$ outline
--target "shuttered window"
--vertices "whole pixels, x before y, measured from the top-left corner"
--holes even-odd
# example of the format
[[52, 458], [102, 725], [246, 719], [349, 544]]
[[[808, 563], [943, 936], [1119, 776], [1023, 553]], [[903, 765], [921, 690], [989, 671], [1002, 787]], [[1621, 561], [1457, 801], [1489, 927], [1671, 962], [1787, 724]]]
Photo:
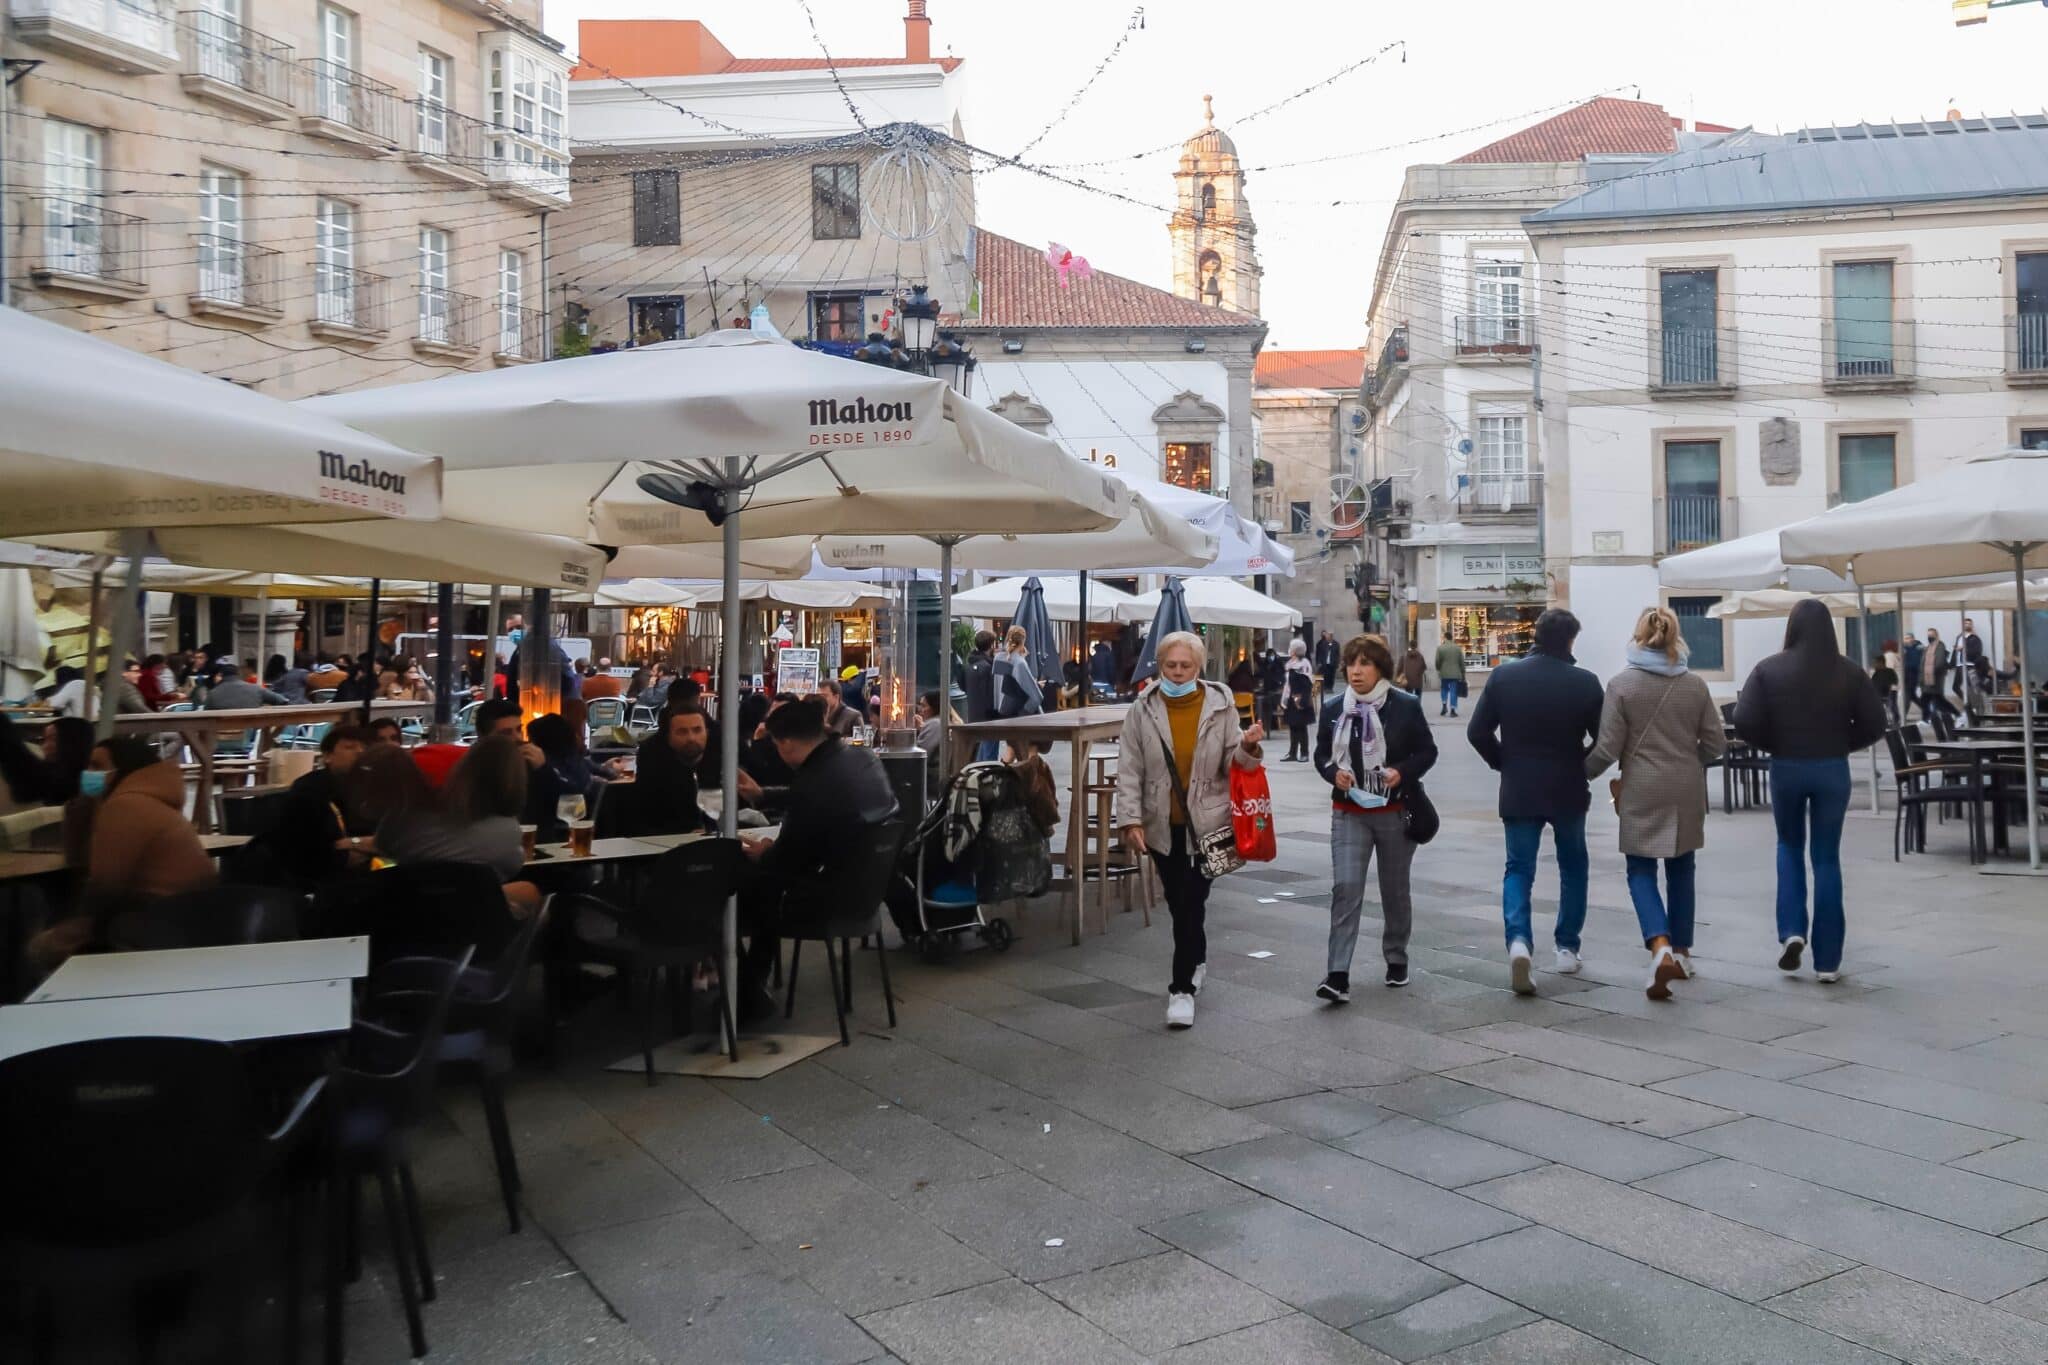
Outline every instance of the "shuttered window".
[[679, 174], [673, 170], [635, 171], [633, 181], [634, 246], [680, 245]]

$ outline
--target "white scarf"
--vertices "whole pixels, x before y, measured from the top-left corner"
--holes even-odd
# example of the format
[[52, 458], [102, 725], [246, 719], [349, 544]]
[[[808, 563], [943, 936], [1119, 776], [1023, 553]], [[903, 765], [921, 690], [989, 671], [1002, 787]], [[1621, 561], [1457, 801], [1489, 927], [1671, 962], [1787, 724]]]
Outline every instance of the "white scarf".
[[[1376, 776], [1385, 766], [1386, 746], [1384, 729], [1379, 719], [1379, 713], [1391, 688], [1389, 680], [1383, 678], [1364, 694], [1348, 687], [1340, 696], [1341, 709], [1333, 741], [1333, 756], [1337, 771], [1351, 774], [1355, 780], [1350, 799], [1367, 808], [1386, 805], [1386, 797], [1378, 791], [1379, 783]], [[1352, 768], [1350, 742], [1354, 728], [1358, 731], [1361, 760], [1368, 776], [1363, 782]]]

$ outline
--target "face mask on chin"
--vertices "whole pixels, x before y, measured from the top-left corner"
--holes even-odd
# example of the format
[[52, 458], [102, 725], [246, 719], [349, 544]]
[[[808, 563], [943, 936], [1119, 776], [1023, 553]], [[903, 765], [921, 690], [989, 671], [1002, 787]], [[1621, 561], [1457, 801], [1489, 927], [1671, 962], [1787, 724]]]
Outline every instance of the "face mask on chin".
[[1188, 696], [1195, 691], [1199, 684], [1197, 679], [1192, 678], [1181, 682], [1162, 679], [1159, 686], [1163, 694], [1171, 698], [1180, 698]]

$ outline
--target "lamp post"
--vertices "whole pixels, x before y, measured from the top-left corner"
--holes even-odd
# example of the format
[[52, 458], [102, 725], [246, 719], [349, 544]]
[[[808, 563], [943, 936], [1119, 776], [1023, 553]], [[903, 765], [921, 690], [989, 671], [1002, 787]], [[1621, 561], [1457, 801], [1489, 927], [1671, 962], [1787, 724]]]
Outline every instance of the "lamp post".
[[925, 285], [917, 283], [895, 308], [899, 326], [894, 337], [878, 331], [869, 333], [864, 344], [853, 353], [854, 360], [941, 378], [963, 396], [968, 395], [976, 362], [971, 349], [952, 334], [937, 330], [941, 307]]

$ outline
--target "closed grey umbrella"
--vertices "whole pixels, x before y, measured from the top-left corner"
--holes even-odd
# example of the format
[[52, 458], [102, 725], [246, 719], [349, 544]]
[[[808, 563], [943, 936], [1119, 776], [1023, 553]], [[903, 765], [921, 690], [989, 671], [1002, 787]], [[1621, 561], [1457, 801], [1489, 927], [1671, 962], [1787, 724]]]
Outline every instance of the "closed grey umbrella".
[[1132, 676], [1133, 687], [1157, 673], [1156, 653], [1158, 642], [1173, 632], [1192, 632], [1194, 627], [1186, 605], [1181, 578], [1170, 575], [1161, 591], [1159, 605], [1140, 654]]
[[1043, 585], [1036, 576], [1027, 579], [1021, 588], [1017, 609], [1011, 624], [1024, 628], [1027, 636], [1027, 645], [1033, 676], [1040, 681], [1042, 694], [1055, 697], [1061, 681], [1058, 650], [1051, 619], [1045, 603]]

